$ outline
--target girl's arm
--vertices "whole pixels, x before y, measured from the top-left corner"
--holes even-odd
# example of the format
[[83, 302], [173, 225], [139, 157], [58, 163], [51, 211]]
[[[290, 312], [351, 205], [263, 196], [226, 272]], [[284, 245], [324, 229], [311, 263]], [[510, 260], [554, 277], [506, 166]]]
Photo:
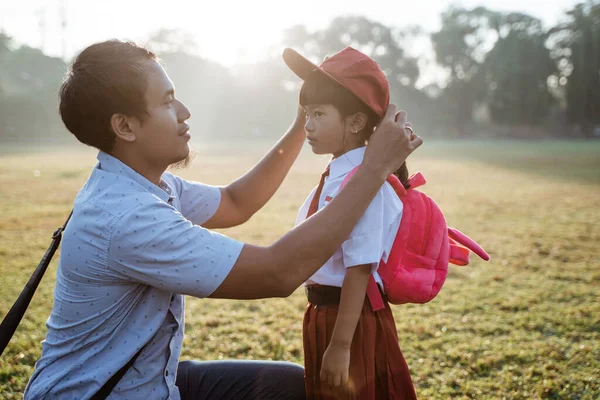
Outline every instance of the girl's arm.
[[368, 264], [348, 268], [343, 282], [339, 307], [335, 325], [332, 335], [330, 343], [324, 354], [320, 375], [321, 381], [327, 381], [330, 387], [335, 387], [348, 382], [351, 344], [358, 321], [360, 317], [365, 298], [372, 265]]
[[305, 140], [304, 126], [305, 122], [305, 114], [301, 106], [299, 107], [295, 121], [284, 135], [270, 151], [249, 171], [241, 177], [227, 186], [221, 187], [221, 201], [215, 215], [202, 225], [208, 229], [225, 228], [234, 226], [244, 223], [267, 203], [280, 186], [298, 155]]

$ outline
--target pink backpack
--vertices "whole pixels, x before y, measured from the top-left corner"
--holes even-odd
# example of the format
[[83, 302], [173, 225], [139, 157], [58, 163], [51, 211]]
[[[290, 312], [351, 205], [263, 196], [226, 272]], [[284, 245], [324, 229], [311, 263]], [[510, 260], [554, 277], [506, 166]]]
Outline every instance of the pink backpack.
[[[400, 226], [387, 261], [381, 260], [378, 271], [382, 279], [387, 300], [390, 304], [419, 303], [428, 303], [438, 294], [446, 279], [449, 263], [463, 266], [469, 264], [469, 257], [471, 250], [485, 261], [489, 261], [489, 256], [480, 245], [456, 229], [448, 227], [442, 211], [430, 197], [415, 189], [425, 184], [426, 180], [418, 171], [409, 178], [410, 189], [406, 190], [396, 175], [390, 175], [387, 179], [403, 203], [403, 212]], [[375, 311], [384, 308], [384, 301], [372, 275], [366, 292]], [[340, 189], [348, 182], [359, 167], [355, 167], [345, 178]]]

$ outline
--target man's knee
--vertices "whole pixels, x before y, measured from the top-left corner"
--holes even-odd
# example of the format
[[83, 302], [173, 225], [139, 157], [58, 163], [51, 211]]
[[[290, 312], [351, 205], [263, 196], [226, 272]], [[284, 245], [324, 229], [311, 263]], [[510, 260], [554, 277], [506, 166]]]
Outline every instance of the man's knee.
[[265, 362], [266, 366], [264, 368], [265, 371], [279, 376], [293, 378], [301, 377], [303, 380], [304, 374], [304, 368], [300, 365], [295, 363], [289, 362], [278, 362]]
[[261, 383], [259, 385], [265, 394], [264, 398], [272, 399], [300, 400], [305, 399], [304, 368], [297, 364], [289, 362], [265, 362], [261, 368], [260, 379]]
[[177, 379], [177, 385], [182, 393], [182, 399], [193, 398], [183, 393], [194, 393], [196, 397], [209, 387], [214, 396], [221, 390], [225, 391], [214, 398], [228, 398], [228, 392], [245, 393], [245, 398], [254, 399], [300, 400], [305, 399], [304, 380], [304, 367], [290, 362], [230, 360], [232, 361], [207, 361], [203, 362], [189, 361], [180, 361]]

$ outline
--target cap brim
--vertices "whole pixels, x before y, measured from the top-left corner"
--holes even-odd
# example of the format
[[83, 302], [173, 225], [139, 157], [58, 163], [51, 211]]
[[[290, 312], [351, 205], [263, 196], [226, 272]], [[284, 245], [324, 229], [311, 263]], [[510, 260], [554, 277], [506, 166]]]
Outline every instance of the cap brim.
[[307, 59], [294, 50], [290, 48], [284, 49], [282, 57], [283, 57], [284, 61], [293, 72], [300, 78], [304, 80], [313, 72], [317, 70], [323, 72], [320, 67], [311, 62]]
[[[296, 51], [290, 48], [285, 48], [282, 55], [284, 61], [293, 72], [300, 78], [305, 81], [312, 74], [318, 70], [323, 75], [340, 85], [362, 101], [360, 95], [350, 88], [344, 83], [321, 67], [313, 63], [300, 54]], [[375, 114], [382, 117], [386, 114], [384, 109], [382, 113], [375, 110], [370, 106], [365, 103]], [[327, 56], [324, 62], [329, 58]], [[334, 58], [337, 54], [331, 57]]]

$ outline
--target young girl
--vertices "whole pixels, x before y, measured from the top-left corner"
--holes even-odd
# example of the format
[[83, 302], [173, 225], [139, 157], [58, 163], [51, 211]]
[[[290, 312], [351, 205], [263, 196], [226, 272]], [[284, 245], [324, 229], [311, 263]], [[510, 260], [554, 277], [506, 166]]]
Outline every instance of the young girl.
[[[308, 301], [303, 324], [306, 387], [308, 399], [416, 399], [408, 367], [400, 349], [393, 315], [387, 302], [384, 309], [374, 312], [366, 294], [368, 281], [371, 274], [382, 289], [381, 279], [377, 272], [380, 259], [387, 259], [402, 217], [402, 203], [388, 182], [382, 187], [342, 247], [305, 283]], [[384, 115], [389, 102], [389, 86], [385, 76], [375, 61], [351, 47], [347, 47], [318, 66], [313, 64], [291, 49], [286, 49], [283, 60], [304, 81], [300, 94], [300, 104], [307, 111], [305, 129], [308, 142], [315, 154], [331, 154], [332, 158], [318, 185], [308, 197], [299, 212], [297, 225], [326, 205], [336, 196], [346, 175], [363, 160], [366, 142]], [[409, 174], [404, 163], [396, 174], [405, 186]]]

